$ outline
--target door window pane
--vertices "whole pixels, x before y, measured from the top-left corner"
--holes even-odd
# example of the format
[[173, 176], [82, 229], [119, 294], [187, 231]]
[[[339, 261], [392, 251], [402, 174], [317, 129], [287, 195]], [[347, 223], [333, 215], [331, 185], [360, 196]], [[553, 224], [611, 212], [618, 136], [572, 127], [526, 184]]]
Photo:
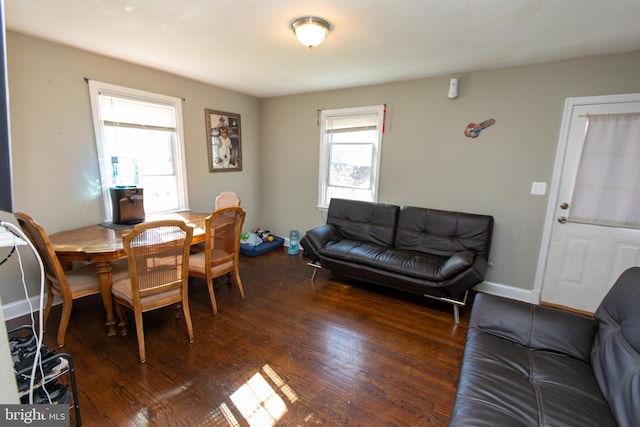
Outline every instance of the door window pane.
[[590, 115], [579, 166], [570, 211], [569, 220], [573, 222], [632, 228], [640, 228], [640, 166], [640, 113]]

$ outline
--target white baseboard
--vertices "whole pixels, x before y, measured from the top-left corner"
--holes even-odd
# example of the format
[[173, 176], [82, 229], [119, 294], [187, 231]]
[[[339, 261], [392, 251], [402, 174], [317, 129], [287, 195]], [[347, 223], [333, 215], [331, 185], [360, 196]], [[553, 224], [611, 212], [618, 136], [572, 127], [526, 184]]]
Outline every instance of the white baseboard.
[[476, 287], [477, 291], [513, 299], [535, 304], [539, 304], [540, 298], [540, 293], [539, 291], [523, 289], [502, 284], [485, 281]]
[[[29, 300], [25, 299], [3, 305], [2, 309], [5, 320], [13, 319], [19, 317], [32, 313], [37, 313], [40, 307], [40, 295], [29, 298]], [[62, 301], [57, 298], [54, 301], [54, 305], [61, 304]], [[47, 300], [43, 301], [43, 311], [44, 309], [44, 304]]]

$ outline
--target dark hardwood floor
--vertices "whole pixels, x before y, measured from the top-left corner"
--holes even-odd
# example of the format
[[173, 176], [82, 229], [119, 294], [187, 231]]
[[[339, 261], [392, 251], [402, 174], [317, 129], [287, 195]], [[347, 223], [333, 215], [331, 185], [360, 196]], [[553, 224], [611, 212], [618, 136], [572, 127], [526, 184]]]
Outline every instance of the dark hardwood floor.
[[[241, 272], [246, 298], [242, 303], [235, 287], [222, 284], [216, 290], [219, 314], [213, 317], [205, 282], [192, 278], [189, 298], [195, 336], [194, 343], [189, 343], [183, 317], [175, 319], [175, 309], [168, 308], [146, 313], [144, 319], [147, 362], [140, 364], [132, 313], [129, 313], [129, 335], [108, 337], [104, 325], [104, 312], [99, 296], [91, 296], [75, 302], [65, 346], [57, 351], [70, 353], [74, 357], [83, 426], [294, 426], [317, 425], [390, 426], [447, 425], [454, 398], [471, 305], [461, 309], [461, 323], [455, 326], [450, 305], [339, 277], [326, 270], [319, 271], [314, 282], [310, 280], [312, 270], [303, 256], [289, 256], [283, 248], [255, 258], [241, 257]], [[50, 349], [54, 349], [61, 306], [54, 306], [44, 342]], [[26, 318], [8, 320], [8, 328], [27, 322]]]

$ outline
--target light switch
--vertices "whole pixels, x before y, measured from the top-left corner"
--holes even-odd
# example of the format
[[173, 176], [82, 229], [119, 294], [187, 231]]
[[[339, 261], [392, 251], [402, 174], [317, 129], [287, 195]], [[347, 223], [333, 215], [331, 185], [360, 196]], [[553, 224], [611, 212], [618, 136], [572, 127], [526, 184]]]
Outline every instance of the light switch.
[[547, 184], [546, 182], [533, 182], [532, 184], [531, 191], [531, 195], [544, 195], [546, 194], [546, 190]]

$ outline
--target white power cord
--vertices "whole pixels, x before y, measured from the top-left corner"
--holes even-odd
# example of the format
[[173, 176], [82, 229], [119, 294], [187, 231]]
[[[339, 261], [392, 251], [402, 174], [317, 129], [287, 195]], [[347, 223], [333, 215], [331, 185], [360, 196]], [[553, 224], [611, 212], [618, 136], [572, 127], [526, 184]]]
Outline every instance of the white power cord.
[[[29, 394], [29, 404], [33, 404], [33, 392], [36, 375], [36, 371], [39, 367], [42, 378], [44, 378], [44, 374], [42, 366], [41, 353], [43, 334], [43, 305], [45, 289], [44, 285], [45, 281], [45, 276], [44, 267], [39, 253], [30, 240], [21, 229], [10, 223], [4, 221], [0, 221], [0, 225], [10, 231], [15, 235], [16, 240], [14, 244], [18, 258], [20, 269], [23, 288], [25, 293], [25, 297], [29, 305], [30, 311], [32, 332], [36, 338], [36, 351], [30, 377]], [[37, 259], [40, 270], [40, 297], [38, 315], [38, 331], [36, 331], [35, 324], [35, 320], [33, 316], [33, 307], [30, 300], [26, 286], [25, 277], [21, 256], [17, 246], [21, 244], [19, 238], [23, 239], [31, 249]], [[44, 386], [43, 388], [49, 399], [48, 392]]]

